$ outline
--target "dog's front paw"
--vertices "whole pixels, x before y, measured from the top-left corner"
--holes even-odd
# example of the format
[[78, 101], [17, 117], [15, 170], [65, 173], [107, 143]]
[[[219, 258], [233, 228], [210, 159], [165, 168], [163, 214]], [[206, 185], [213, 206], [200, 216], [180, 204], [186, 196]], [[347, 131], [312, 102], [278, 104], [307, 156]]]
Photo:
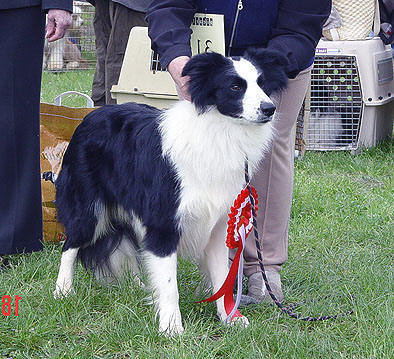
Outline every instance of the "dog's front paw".
[[75, 293], [74, 289], [70, 286], [63, 285], [63, 286], [56, 284], [56, 288], [53, 293], [53, 295], [55, 299], [64, 298], [70, 295], [71, 294], [75, 294]]
[[218, 315], [220, 319], [224, 324], [232, 326], [235, 325], [245, 327], [249, 326], [249, 320], [244, 316], [232, 316], [234, 317], [230, 320], [227, 320], [227, 314], [224, 312], [220, 313], [218, 313]]
[[230, 321], [226, 322], [226, 324], [231, 325], [235, 325], [245, 327], [245, 328], [249, 326], [250, 324], [249, 320], [244, 316], [240, 316], [236, 317], [232, 317], [234, 318]]
[[159, 330], [160, 332], [161, 333], [168, 337], [171, 337], [182, 334], [184, 331], [184, 329], [181, 323], [180, 323], [178, 324], [177, 324], [169, 326], [160, 326]]
[[180, 313], [176, 313], [166, 318], [160, 318], [159, 328], [159, 332], [164, 334], [164, 335], [169, 337], [181, 334], [183, 333], [184, 329], [182, 325]]

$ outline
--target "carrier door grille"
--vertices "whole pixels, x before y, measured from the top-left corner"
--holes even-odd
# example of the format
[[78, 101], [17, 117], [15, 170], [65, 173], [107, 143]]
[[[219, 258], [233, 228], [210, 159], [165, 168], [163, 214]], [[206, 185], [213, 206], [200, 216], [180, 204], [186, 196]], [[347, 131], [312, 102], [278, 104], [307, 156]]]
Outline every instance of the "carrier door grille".
[[312, 150], [321, 150], [356, 149], [358, 139], [363, 106], [361, 89], [356, 57], [352, 56], [332, 56], [318, 55], [315, 59], [314, 67], [312, 71], [311, 78], [310, 116], [306, 138], [307, 146], [306, 148]]

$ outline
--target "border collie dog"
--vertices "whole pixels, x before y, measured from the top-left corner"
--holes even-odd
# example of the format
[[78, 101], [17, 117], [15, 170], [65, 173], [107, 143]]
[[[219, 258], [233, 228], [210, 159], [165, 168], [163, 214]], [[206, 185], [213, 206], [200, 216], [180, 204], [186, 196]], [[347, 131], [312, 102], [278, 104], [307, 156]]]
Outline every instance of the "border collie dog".
[[[64, 157], [62, 169], [56, 182], [57, 193], [56, 202], [59, 218], [65, 226], [67, 238], [64, 244], [59, 273], [56, 284], [55, 297], [68, 294], [72, 290], [73, 268], [77, 259], [99, 279], [106, 282], [119, 278], [126, 269], [139, 276], [141, 263], [147, 272], [159, 321], [159, 330], [172, 335], [183, 331], [178, 301], [177, 274], [177, 255], [184, 255], [195, 260], [212, 285], [212, 289], [215, 293], [224, 282], [228, 271], [228, 251], [225, 244], [226, 232], [226, 216], [235, 198], [244, 185], [244, 166], [247, 158], [252, 175], [269, 146], [273, 136], [271, 120], [276, 107], [268, 96], [273, 92], [283, 89], [288, 81], [285, 70], [288, 60], [276, 51], [252, 49], [240, 58], [226, 58], [216, 53], [207, 53], [194, 56], [184, 67], [183, 76], [189, 76], [189, 89], [192, 101], [180, 101], [169, 109], [161, 110], [142, 104], [131, 103], [104, 106], [88, 114], [74, 133]], [[217, 301], [217, 314], [223, 322], [227, 316], [222, 298]], [[249, 323], [245, 317], [237, 317], [244, 324]]]

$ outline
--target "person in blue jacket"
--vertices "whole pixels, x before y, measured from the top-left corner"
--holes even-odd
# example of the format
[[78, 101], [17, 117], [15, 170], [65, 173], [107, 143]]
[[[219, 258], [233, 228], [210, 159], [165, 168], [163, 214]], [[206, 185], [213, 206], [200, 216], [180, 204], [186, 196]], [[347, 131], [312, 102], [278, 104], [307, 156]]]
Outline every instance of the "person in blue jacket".
[[40, 166], [39, 115], [41, 80], [45, 32], [46, 14], [48, 15], [46, 36], [50, 42], [62, 38], [71, 22], [72, 0], [14, 0], [10, 1], [0, 1], [0, 174], [0, 268], [2, 261], [2, 255], [36, 251], [42, 249], [42, 222]]
[[[241, 56], [247, 47], [264, 47], [277, 50], [284, 54], [289, 60], [287, 71], [289, 82], [287, 89], [272, 97], [277, 109], [273, 121], [277, 134], [272, 147], [252, 181], [258, 192], [261, 199], [258, 217], [258, 230], [262, 239], [263, 261], [267, 270], [267, 276], [275, 295], [280, 301], [284, 299], [279, 271], [287, 260], [288, 240], [288, 229], [292, 197], [294, 165], [294, 137], [292, 130], [303, 102], [309, 81], [316, 46], [320, 38], [323, 25], [331, 12], [331, 0], [253, 0], [152, 0], [147, 12], [148, 30], [152, 43], [152, 49], [158, 52], [161, 65], [167, 68], [175, 83], [180, 97], [190, 100], [187, 85], [188, 77], [182, 77], [182, 69], [191, 56], [190, 39], [191, 32], [190, 27], [195, 12], [224, 14], [226, 55], [231, 56]], [[243, 297], [244, 304], [271, 300], [262, 280], [253, 239], [248, 239], [245, 251], [244, 275], [248, 278], [248, 295]]]

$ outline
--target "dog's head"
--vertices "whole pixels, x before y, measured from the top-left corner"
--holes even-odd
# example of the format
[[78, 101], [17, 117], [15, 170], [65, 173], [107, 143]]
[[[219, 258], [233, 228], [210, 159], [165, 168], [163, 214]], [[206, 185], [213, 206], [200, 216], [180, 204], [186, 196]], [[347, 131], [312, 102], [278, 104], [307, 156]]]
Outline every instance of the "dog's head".
[[288, 63], [287, 58], [276, 51], [264, 49], [252, 49], [247, 51], [243, 57], [233, 58], [228, 58], [216, 53], [206, 53], [194, 56], [184, 67], [182, 75], [190, 77], [189, 88], [192, 101], [199, 113], [203, 113], [215, 107], [222, 114], [243, 121], [255, 123], [264, 123], [270, 121], [275, 110], [275, 106], [269, 96], [274, 92], [284, 89], [288, 83], [285, 68]]
[[72, 30], [79, 29], [83, 24], [83, 20], [82, 16], [83, 12], [80, 6], [75, 5], [73, 6], [72, 23], [69, 29], [74, 29]]

